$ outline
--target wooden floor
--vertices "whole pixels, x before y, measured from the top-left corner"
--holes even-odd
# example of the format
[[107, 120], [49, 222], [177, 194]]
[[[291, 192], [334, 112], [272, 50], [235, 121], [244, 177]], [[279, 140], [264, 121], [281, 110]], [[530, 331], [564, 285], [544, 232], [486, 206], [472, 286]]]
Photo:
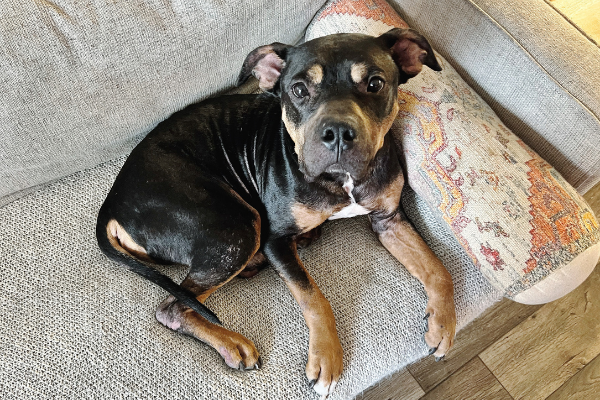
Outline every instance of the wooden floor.
[[600, 0], [544, 0], [549, 4], [559, 11], [561, 13], [570, 21], [588, 36], [592, 40], [597, 44], [600, 45]]
[[[505, 299], [487, 311], [458, 334], [453, 349], [443, 361], [436, 363], [432, 357], [427, 357], [387, 379], [358, 396], [355, 400], [466, 400], [470, 399], [493, 400], [533, 399], [564, 400], [600, 400], [600, 265], [585, 282], [570, 294], [554, 302], [541, 306], [527, 306]], [[584, 196], [596, 214], [600, 217], [600, 183]]]

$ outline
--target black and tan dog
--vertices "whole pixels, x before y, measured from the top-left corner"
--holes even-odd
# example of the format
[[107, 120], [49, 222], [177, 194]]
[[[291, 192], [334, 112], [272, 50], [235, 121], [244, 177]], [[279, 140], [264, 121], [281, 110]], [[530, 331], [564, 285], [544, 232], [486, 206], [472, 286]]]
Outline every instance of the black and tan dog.
[[[299, 259], [296, 243], [328, 219], [368, 214], [381, 242], [424, 286], [429, 299], [425, 312], [429, 319], [425, 338], [436, 357], [442, 357], [452, 345], [456, 325], [451, 276], [409, 223], [399, 206], [404, 179], [398, 152], [388, 132], [398, 112], [397, 87], [419, 73], [424, 65], [436, 70], [441, 70], [428, 42], [413, 30], [395, 29], [377, 38], [358, 34], [340, 34], [319, 38], [294, 47], [276, 43], [258, 48], [246, 57], [238, 82], [243, 83], [253, 73], [266, 94], [222, 96], [191, 105], [158, 125], [130, 154], [99, 213], [97, 231], [99, 246], [112, 259], [118, 261], [172, 293], [156, 310], [156, 319], [171, 329], [191, 335], [215, 348], [232, 369], [259, 369], [261, 362], [253, 342], [220, 326], [216, 317], [202, 304], [208, 296], [238, 274], [268, 262], [282, 278], [301, 307], [309, 332], [307, 376], [316, 391], [324, 396], [332, 391], [342, 372], [342, 352], [331, 307]], [[153, 269], [152, 264], [176, 264], [190, 266], [189, 274], [180, 285]]]

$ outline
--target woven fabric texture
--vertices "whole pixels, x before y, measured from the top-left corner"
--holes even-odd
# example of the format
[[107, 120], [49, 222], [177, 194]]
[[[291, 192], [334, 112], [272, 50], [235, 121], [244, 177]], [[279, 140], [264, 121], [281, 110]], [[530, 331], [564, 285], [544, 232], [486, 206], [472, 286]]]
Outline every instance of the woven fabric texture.
[[[138, 276], [111, 262], [98, 250], [94, 234], [96, 214], [125, 159], [121, 158], [63, 179], [0, 208], [0, 287], [0, 398], [5, 399], [166, 399], [318, 399], [317, 395], [309, 389], [304, 373], [308, 347], [308, 332], [299, 308], [285, 285], [271, 268], [249, 280], [235, 279], [212, 295], [206, 302], [227, 327], [241, 333], [254, 341], [264, 360], [263, 370], [244, 373], [228, 369], [216, 351], [199, 342], [168, 330], [154, 319], [154, 309], [167, 294]], [[427, 347], [423, 340], [426, 296], [422, 287], [378, 242], [366, 217], [331, 222], [325, 225], [323, 237], [301, 253], [301, 258], [332, 306], [344, 352], [344, 373], [331, 399], [348, 399], [383, 377], [426, 355]], [[458, 323], [461, 328], [500, 297], [471, 263], [462, 248], [434, 218], [424, 203], [408, 190], [403, 197], [407, 213], [450, 271], [455, 282]], [[164, 270], [175, 279], [182, 279], [186, 273], [184, 269]]]
[[600, 49], [592, 44], [551, 7], [542, 0], [510, 0], [504, 1], [482, 0], [390, 0], [391, 4], [398, 9], [407, 23], [424, 34], [436, 49], [452, 64], [471, 87], [476, 90], [511, 130], [560, 172], [580, 193], [584, 193], [600, 180], [600, 152], [595, 150], [600, 146], [600, 74]]
[[[265, 362], [262, 370], [245, 373], [229, 370], [215, 351], [192, 339], [170, 331], [154, 320], [154, 309], [166, 294], [160, 289], [106, 259], [97, 248], [94, 235], [96, 213], [125, 159], [121, 158], [69, 176], [19, 198], [31, 187], [129, 151], [145, 132], [176, 109], [234, 82], [239, 64], [250, 49], [272, 41], [295, 42], [321, 2], [252, 1], [183, 3], [173, 2], [87, 2], [81, 7], [65, 1], [25, 2], [7, 0], [1, 9], [0, 43], [7, 57], [0, 58], [0, 86], [6, 88], [0, 101], [0, 204], [13, 201], [0, 209], [0, 389], [2, 399], [132, 398], [137, 399], [316, 399], [304, 376], [309, 334], [298, 307], [282, 281], [269, 268], [250, 280], [236, 279], [212, 295], [207, 303], [228, 327], [254, 340]], [[425, 355], [423, 311], [427, 300], [421, 285], [379, 245], [365, 218], [327, 222], [321, 239], [300, 254], [312, 276], [332, 304], [343, 349], [345, 371], [331, 399], [349, 399], [378, 380]], [[404, 210], [453, 276], [459, 329], [503, 295], [489, 283], [442, 221], [432, 212], [426, 201], [407, 188], [402, 198]], [[177, 280], [187, 273], [179, 269], [164, 270]], [[447, 15], [458, 12], [449, 0]], [[586, 166], [578, 157], [573, 163]]]
[[[512, 297], [531, 287], [565, 265], [600, 239], [599, 225], [589, 205], [558, 172], [506, 128], [489, 106], [464, 82], [448, 62], [439, 57], [443, 69], [439, 74], [425, 67], [420, 75], [399, 88], [400, 111], [393, 132], [398, 145], [403, 147], [409, 184], [429, 205], [440, 221], [446, 223], [476, 265], [495, 288]], [[394, 27], [408, 27], [384, 0], [336, 0], [327, 4], [308, 28], [306, 39], [341, 32], [358, 32], [377, 36]]]
[[276, 41], [293, 43], [301, 39], [305, 28], [323, 1], [252, 0], [184, 2], [155, 0], [110, 2], [90, 0], [76, 2], [64, 0], [44, 1], [4, 0], [0, 9], [0, 129], [0, 205], [12, 200], [29, 188], [98, 164], [129, 152], [142, 137], [159, 122], [178, 109], [234, 84], [245, 56], [255, 47]]

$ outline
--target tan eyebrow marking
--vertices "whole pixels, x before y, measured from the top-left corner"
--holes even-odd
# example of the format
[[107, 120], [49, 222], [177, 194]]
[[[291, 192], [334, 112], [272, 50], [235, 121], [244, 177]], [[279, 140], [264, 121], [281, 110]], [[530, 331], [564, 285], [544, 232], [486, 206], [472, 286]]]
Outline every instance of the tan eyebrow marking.
[[362, 82], [366, 77], [368, 72], [367, 69], [366, 65], [363, 63], [357, 63], [352, 65], [351, 70], [351, 76], [354, 82], [358, 84]]
[[312, 67], [307, 70], [306, 74], [313, 84], [317, 85], [320, 84], [323, 78], [323, 69], [321, 65], [319, 64], [314, 64]]

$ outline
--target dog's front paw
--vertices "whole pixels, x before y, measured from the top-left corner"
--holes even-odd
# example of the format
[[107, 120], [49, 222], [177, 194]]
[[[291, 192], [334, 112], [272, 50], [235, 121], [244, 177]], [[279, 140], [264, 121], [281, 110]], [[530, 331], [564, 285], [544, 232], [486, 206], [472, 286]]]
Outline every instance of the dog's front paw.
[[343, 369], [343, 351], [336, 332], [331, 333], [329, 332], [311, 332], [309, 344], [308, 362], [306, 366], [306, 374], [310, 385], [323, 399], [332, 393], [338, 381]]
[[437, 301], [429, 301], [426, 310], [426, 314], [425, 318], [427, 325], [425, 336], [425, 340], [430, 349], [430, 353], [436, 357], [436, 361], [440, 361], [446, 354], [453, 344], [456, 330], [456, 318], [454, 300], [450, 298]]

